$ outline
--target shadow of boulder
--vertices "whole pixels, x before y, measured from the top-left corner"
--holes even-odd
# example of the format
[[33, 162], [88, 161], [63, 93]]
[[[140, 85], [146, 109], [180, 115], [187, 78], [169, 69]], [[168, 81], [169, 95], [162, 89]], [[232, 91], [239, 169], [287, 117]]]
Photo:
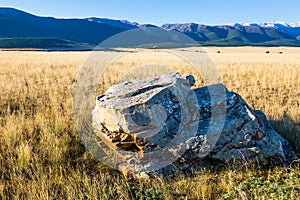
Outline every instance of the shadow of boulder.
[[299, 120], [295, 120], [292, 118], [285, 112], [278, 120], [274, 120], [270, 119], [270, 122], [274, 129], [275, 130], [285, 138], [290, 144], [299, 158], [300, 154], [300, 122]]

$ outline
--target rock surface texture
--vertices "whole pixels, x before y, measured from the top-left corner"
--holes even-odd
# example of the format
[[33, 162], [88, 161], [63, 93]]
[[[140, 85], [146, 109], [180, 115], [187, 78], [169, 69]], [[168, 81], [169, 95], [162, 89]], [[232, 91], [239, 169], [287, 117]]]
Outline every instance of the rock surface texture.
[[124, 82], [110, 87], [106, 93], [97, 97], [96, 106], [93, 112], [93, 124], [97, 137], [98, 144], [110, 158], [118, 170], [127, 175], [132, 175], [138, 177], [147, 178], [152, 175], [168, 177], [183, 173], [191, 173], [203, 168], [222, 163], [234, 163], [255, 162], [265, 165], [278, 165], [283, 166], [288, 165], [297, 158], [287, 141], [273, 129], [264, 114], [260, 111], [251, 109], [239, 95], [233, 92], [229, 92], [222, 84], [218, 84], [195, 89], [191, 88], [195, 81], [191, 74], [185, 78], [178, 73], [174, 73], [152, 78], [147, 78]]

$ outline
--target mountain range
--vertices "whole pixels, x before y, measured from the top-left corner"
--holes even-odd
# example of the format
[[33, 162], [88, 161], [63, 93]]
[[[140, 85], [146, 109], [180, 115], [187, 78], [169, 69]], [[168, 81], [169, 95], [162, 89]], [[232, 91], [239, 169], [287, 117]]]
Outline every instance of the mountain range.
[[[155, 25], [147, 24], [140, 24], [136, 22], [132, 22], [125, 20], [118, 20], [102, 18], [66, 19], [59, 19], [51, 17], [39, 17], [23, 11], [12, 8], [0, 8], [0, 48], [33, 48], [57, 50], [87, 50], [91, 49], [104, 40], [118, 33], [128, 30], [144, 27], [156, 27]], [[246, 45], [261, 46], [300, 46], [300, 22], [288, 24], [281, 22], [274, 22], [272, 23], [258, 23], [219, 25], [212, 26], [194, 23], [174, 24], [164, 24], [159, 28], [180, 32], [190, 37], [202, 45], [227, 46], [242, 46]]]

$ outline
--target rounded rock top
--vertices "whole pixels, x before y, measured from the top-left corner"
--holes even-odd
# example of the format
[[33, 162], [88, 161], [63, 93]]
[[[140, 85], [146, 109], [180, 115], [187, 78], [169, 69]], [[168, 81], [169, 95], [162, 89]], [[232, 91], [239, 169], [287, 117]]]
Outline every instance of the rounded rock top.
[[195, 79], [192, 75], [188, 75], [187, 74], [186, 79], [189, 83], [192, 87], [195, 83]]

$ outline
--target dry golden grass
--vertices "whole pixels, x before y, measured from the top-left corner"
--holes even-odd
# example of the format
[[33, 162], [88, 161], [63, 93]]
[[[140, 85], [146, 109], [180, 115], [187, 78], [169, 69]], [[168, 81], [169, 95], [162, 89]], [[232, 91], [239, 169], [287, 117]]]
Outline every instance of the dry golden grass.
[[[72, 118], [72, 90], [76, 75], [83, 61], [89, 56], [90, 52], [16, 52], [0, 51], [0, 193], [0, 199], [221, 199], [296, 199], [300, 197], [300, 170], [296, 168], [278, 168], [266, 170], [250, 167], [243, 169], [234, 169], [230, 168], [219, 172], [202, 171], [189, 178], [179, 177], [175, 180], [164, 182], [157, 180], [143, 182], [126, 179], [117, 172], [100, 164], [90, 153], [86, 152], [77, 135]], [[223, 82], [228, 89], [239, 93], [254, 109], [261, 109], [268, 116], [276, 130], [286, 137], [299, 155], [300, 151], [300, 108], [300, 58], [300, 48], [226, 48], [210, 47], [205, 49], [219, 69]], [[99, 93], [105, 91], [109, 85], [122, 81], [124, 77], [143, 76], [144, 67], [139, 70], [140, 74], [130, 70], [130, 66], [138, 66], [146, 62], [147, 66], [160, 64], [169, 66], [183, 73], [190, 73], [189, 64], [175, 57], [155, 54], [155, 56], [134, 56], [121, 59], [106, 70], [106, 79], [101, 82], [98, 89]], [[164, 72], [159, 70], [153, 74]], [[154, 59], [159, 62], [151, 63]], [[203, 85], [201, 81], [197, 85]]]

